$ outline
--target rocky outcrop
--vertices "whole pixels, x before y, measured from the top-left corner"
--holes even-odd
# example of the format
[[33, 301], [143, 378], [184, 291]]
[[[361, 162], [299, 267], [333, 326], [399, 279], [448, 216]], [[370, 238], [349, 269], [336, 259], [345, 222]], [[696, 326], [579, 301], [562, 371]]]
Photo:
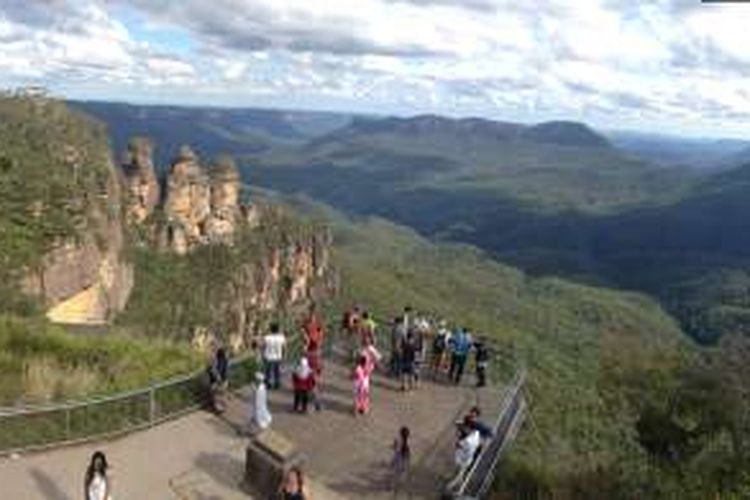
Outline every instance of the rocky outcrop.
[[146, 138], [134, 138], [130, 142], [122, 165], [122, 169], [126, 191], [126, 204], [125, 211], [126, 219], [129, 224], [140, 224], [152, 213], [160, 201], [160, 190], [153, 163], [153, 144]]
[[183, 146], [170, 170], [167, 181], [167, 191], [164, 206], [165, 223], [162, 231], [161, 246], [183, 255], [195, 246], [210, 243], [232, 244], [242, 211], [239, 204], [240, 186], [240, 176], [234, 161], [228, 157], [221, 157], [207, 170], [200, 165], [197, 155], [187, 146]]
[[[22, 281], [22, 288], [28, 294], [38, 297], [46, 307], [48, 318], [54, 322], [72, 324], [104, 324], [125, 307], [133, 284], [133, 268], [123, 257], [124, 235], [121, 214], [121, 191], [119, 181], [111, 161], [107, 167], [107, 179], [103, 192], [98, 195], [95, 203], [88, 203], [88, 212], [77, 229], [75, 236], [59, 241], [43, 258], [40, 266], [27, 272]], [[87, 193], [80, 193], [82, 197], [91, 195]]]

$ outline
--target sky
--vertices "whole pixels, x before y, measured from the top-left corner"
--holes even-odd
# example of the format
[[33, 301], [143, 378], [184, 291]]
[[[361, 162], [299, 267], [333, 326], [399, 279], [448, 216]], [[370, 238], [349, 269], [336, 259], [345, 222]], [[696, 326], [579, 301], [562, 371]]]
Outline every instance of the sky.
[[533, 122], [555, 119], [579, 120], [603, 128], [637, 129], [677, 134], [750, 138], [750, 3], [701, 4], [699, 0], [83, 0], [0, 0], [0, 88], [10, 89], [39, 84], [60, 97], [149, 103], [252, 107], [276, 107], [406, 115], [428, 113]]

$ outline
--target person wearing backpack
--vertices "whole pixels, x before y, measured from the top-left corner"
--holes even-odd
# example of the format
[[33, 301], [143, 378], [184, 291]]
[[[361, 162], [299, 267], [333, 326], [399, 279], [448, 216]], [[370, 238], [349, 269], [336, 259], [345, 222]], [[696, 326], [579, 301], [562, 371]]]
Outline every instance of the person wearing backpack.
[[451, 364], [449, 374], [450, 379], [456, 384], [459, 384], [461, 380], [468, 355], [471, 349], [472, 343], [471, 337], [467, 328], [463, 328], [453, 335], [451, 342]]
[[445, 361], [444, 361], [450, 338], [450, 334], [445, 321], [441, 321], [440, 323], [432, 344], [432, 351], [431, 368], [433, 379], [442, 371]]

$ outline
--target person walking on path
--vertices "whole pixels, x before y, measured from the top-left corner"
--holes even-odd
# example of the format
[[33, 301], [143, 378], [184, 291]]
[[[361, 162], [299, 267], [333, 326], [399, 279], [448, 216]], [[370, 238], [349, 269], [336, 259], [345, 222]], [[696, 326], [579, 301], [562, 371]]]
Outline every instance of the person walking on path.
[[477, 387], [484, 387], [486, 384], [486, 373], [489, 362], [490, 355], [489, 350], [485, 342], [484, 338], [480, 336], [474, 345], [475, 356], [476, 384]]
[[463, 328], [451, 337], [451, 363], [449, 377], [455, 384], [459, 384], [461, 380], [468, 355], [472, 346], [472, 342], [470, 334], [467, 328]]
[[270, 333], [264, 336], [263, 341], [263, 360], [265, 376], [269, 389], [279, 389], [281, 385], [281, 376], [280, 371], [286, 345], [286, 339], [284, 333], [280, 331], [279, 323], [272, 323], [270, 327]]
[[307, 413], [309, 401], [316, 384], [315, 373], [310, 367], [306, 357], [302, 357], [297, 367], [292, 375], [292, 383], [294, 391], [294, 411], [301, 413]]
[[370, 389], [371, 375], [374, 369], [374, 362], [364, 353], [359, 356], [354, 372], [354, 411], [355, 415], [360, 414], [368, 414], [370, 405]]
[[102, 451], [97, 451], [92, 454], [91, 460], [86, 472], [84, 482], [84, 492], [86, 500], [112, 500], [112, 489], [111, 476], [107, 476], [108, 465], [106, 457]]
[[304, 475], [299, 467], [292, 467], [285, 475], [282, 481], [279, 492], [279, 500], [310, 500], [310, 499], [304, 479]]
[[265, 382], [265, 375], [261, 372], [257, 372], [255, 375], [255, 382], [252, 403], [251, 419], [258, 429], [263, 430], [267, 429], [272, 424], [272, 416], [268, 407], [268, 399], [267, 388]]
[[393, 457], [391, 463], [392, 473], [393, 471], [392, 489], [396, 497], [399, 491], [408, 479], [411, 457], [411, 450], [409, 442], [410, 434], [410, 429], [407, 427], [401, 427], [397, 436], [393, 444]]

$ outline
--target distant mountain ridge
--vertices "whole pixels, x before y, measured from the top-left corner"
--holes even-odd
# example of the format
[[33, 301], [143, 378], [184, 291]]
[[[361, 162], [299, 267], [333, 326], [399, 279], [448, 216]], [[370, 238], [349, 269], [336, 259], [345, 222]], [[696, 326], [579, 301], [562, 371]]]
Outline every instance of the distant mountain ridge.
[[448, 134], [454, 138], [475, 141], [495, 141], [499, 143], [518, 142], [526, 142], [575, 147], [612, 148], [612, 146], [606, 138], [584, 123], [570, 121], [556, 121], [544, 122], [533, 125], [526, 125], [519, 123], [478, 118], [451, 118], [435, 115], [420, 115], [412, 117], [402, 118], [398, 117], [380, 118], [354, 118], [348, 126], [335, 130], [313, 142], [315, 146], [331, 140], [339, 140], [356, 137], [362, 134], [397, 134], [412, 137], [437, 137]]

